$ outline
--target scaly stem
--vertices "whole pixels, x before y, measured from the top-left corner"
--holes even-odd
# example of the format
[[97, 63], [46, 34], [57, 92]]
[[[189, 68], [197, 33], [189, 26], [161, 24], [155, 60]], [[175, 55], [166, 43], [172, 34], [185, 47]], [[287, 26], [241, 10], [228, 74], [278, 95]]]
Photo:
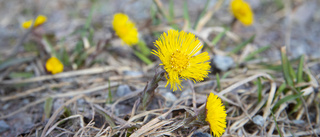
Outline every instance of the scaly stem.
[[147, 110], [146, 109], [148, 105], [151, 101], [154, 95], [155, 90], [158, 86], [158, 83], [164, 75], [166, 71], [162, 70], [160, 72], [156, 72], [153, 78], [150, 82], [148, 82], [143, 92], [141, 97], [142, 107], [143, 110]]

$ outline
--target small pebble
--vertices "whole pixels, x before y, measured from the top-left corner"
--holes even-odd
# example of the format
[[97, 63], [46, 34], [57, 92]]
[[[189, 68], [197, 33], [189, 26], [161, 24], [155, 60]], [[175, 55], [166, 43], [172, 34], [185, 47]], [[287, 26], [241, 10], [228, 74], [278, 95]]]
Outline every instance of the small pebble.
[[180, 99], [181, 98], [186, 97], [192, 95], [192, 90], [189, 88], [187, 89], [181, 93]]
[[3, 120], [1, 120], [0, 123], [0, 133], [4, 132], [5, 131], [10, 129], [10, 126]]
[[174, 101], [175, 102], [177, 99], [177, 97], [171, 92], [164, 92], [163, 94], [162, 92], [162, 96], [166, 99], [166, 104], [164, 104], [168, 107], [172, 105]]
[[227, 71], [229, 69], [235, 64], [232, 58], [228, 56], [226, 56], [216, 55], [213, 59], [213, 63], [216, 68], [222, 71]]
[[116, 95], [120, 97], [121, 97], [131, 93], [132, 91], [128, 85], [121, 85], [117, 88]]
[[127, 76], [138, 76], [143, 75], [143, 73], [139, 71], [130, 71], [126, 70], [122, 72], [124, 73], [123, 74]]
[[172, 101], [173, 102], [177, 100], [177, 97], [171, 92], [167, 92], [163, 94], [162, 94], [166, 99], [166, 101]]
[[292, 122], [296, 125], [301, 125], [305, 124], [305, 121], [301, 120], [292, 120]]
[[11, 105], [11, 103], [6, 103], [2, 108], [3, 110], [7, 110]]
[[253, 121], [255, 124], [261, 126], [262, 128], [264, 124], [264, 120], [262, 116], [261, 115], [257, 115], [253, 117]]
[[191, 137], [212, 137], [210, 134], [206, 133], [199, 132], [195, 132]]

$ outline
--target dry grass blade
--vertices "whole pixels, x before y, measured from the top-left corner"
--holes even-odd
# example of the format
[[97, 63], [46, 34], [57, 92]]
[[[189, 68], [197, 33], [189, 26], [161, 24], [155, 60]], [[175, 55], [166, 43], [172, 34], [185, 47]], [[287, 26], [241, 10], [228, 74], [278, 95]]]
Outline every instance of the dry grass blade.
[[263, 73], [259, 73], [261, 74], [257, 74], [248, 78], [238, 82], [232, 85], [218, 93], [218, 96], [221, 96], [227, 93], [240, 86], [259, 77], [265, 77], [269, 79], [270, 80], [272, 80], [272, 77], [270, 75]]
[[24, 92], [15, 94], [10, 96], [1, 97], [0, 100], [3, 101], [7, 101], [20, 98], [25, 97], [33, 93], [36, 93], [48, 88], [54, 88], [66, 86], [71, 85], [71, 83], [67, 82], [63, 82], [65, 83], [60, 83], [48, 85], [43, 85], [43, 86], [32, 89], [30, 89]]
[[[123, 125], [126, 124], [126, 121], [116, 116], [110, 112], [102, 108], [101, 106], [94, 104], [93, 106], [97, 109], [101, 111], [102, 111], [107, 114], [111, 117], [117, 121], [119, 121], [117, 122]], [[134, 124], [132, 123], [128, 123], [132, 125]]]
[[53, 113], [48, 122], [43, 130], [41, 134], [41, 137], [47, 136], [48, 135], [47, 131], [48, 129], [51, 125], [56, 119], [56, 118], [60, 112], [64, 109], [64, 107], [74, 102], [83, 97], [83, 95], [80, 95], [76, 96], [69, 100], [61, 106]]
[[153, 129], [149, 127], [157, 127], [155, 126], [151, 126], [156, 124], [159, 123], [164, 124], [174, 122], [172, 121], [161, 121], [163, 120], [171, 113], [173, 109], [176, 105], [174, 104], [171, 108], [171, 109], [166, 112], [165, 113], [161, 115], [156, 118], [155, 118], [143, 126], [132, 134], [131, 135], [130, 137], [138, 137], [144, 134], [144, 133], [150, 131], [148, 130], [152, 130]]
[[[242, 125], [244, 125], [250, 120], [247, 118], [243, 118], [245, 119], [238, 120], [233, 123], [230, 127], [230, 131], [235, 131], [240, 128], [244, 126]], [[263, 106], [267, 100], [268, 99], [265, 99], [263, 100], [258, 104], [257, 105], [253, 111], [248, 115], [251, 117], [253, 117]], [[255, 104], [253, 101], [252, 105]], [[249, 105], [248, 108], [249, 109], [250, 109]]]
[[209, 10], [208, 11], [199, 22], [196, 29], [194, 29], [198, 32], [203, 28], [205, 24], [209, 21], [214, 13], [215, 12], [219, 10], [224, 1], [225, 0], [218, 0], [218, 1], [215, 6], [214, 6]]
[[[174, 122], [175, 121], [169, 120], [171, 121], [167, 120], [163, 120], [165, 121], [161, 121], [149, 127], [148, 127], [144, 130], [145, 132], [144, 134], [142, 130], [140, 133], [141, 135], [138, 136], [149, 136], [153, 134], [159, 130], [163, 128], [163, 126], [168, 125]], [[162, 134], [164, 133], [159, 133]], [[139, 134], [138, 132], [137, 134]]]
[[113, 113], [115, 108], [117, 104], [128, 99], [135, 97], [139, 94], [143, 92], [143, 90], [138, 90], [140, 91], [133, 92], [116, 100], [112, 105], [111, 108], [112, 113]]
[[54, 130], [54, 128], [55, 128], [62, 122], [70, 119], [79, 118], [80, 120], [80, 126], [83, 127], [84, 127], [85, 124], [83, 120], [83, 116], [81, 115], [74, 115], [70, 116], [61, 120], [60, 120], [57, 122], [49, 129], [48, 130], [46, 134], [46, 137], [49, 133], [50, 135], [50, 132]]
[[153, 115], [161, 115], [161, 113], [156, 113], [154, 112], [159, 112], [167, 110], [168, 109], [156, 109], [154, 110], [146, 111], [131, 117], [127, 122], [127, 123], [122, 126], [121, 128], [126, 128], [126, 125], [130, 124], [129, 123], [134, 121], [138, 119], [152, 114]]
[[[109, 88], [109, 87], [113, 87], [119, 84], [115, 83], [112, 83], [109, 85], [104, 85], [96, 87], [90, 88], [86, 90], [72, 91], [65, 93], [51, 95], [47, 95], [50, 97], [54, 99], [55, 98], [64, 97], [68, 97], [73, 96], [86, 94], [98, 91]], [[29, 108], [33, 106], [41, 103], [45, 101], [46, 99], [46, 97], [43, 98], [38, 100], [28, 104], [28, 105], [25, 106], [15, 111], [14, 111], [7, 115], [3, 116], [0, 117], [0, 119], [2, 119], [10, 117]]]
[[[292, 134], [292, 133], [282, 135], [285, 137], [298, 136], [310, 136], [314, 133], [312, 132], [316, 133], [317, 137], [320, 133], [320, 128], [316, 128], [318, 129], [315, 129], [311, 131], [307, 131], [297, 132]], [[270, 135], [270, 137], [279, 137], [279, 135]]]
[[108, 66], [106, 67], [101, 67], [86, 69], [74, 71], [69, 72], [65, 72], [54, 75], [48, 75], [31, 78], [27, 79], [19, 80], [14, 80], [0, 81], [0, 84], [15, 84], [28, 83], [40, 81], [53, 79], [64, 78], [83, 75], [88, 75], [102, 73], [114, 70], [119, 70], [117, 71], [123, 70], [128, 68], [126, 67], [114, 67]]
[[3, 119], [8, 118], [21, 112], [31, 107], [41, 103], [45, 101], [47, 98], [43, 98], [41, 99], [40, 99], [31, 103], [30, 103], [27, 105], [15, 111], [11, 112], [11, 113], [0, 117], [0, 119]]
[[240, 106], [238, 103], [234, 102], [226, 97], [222, 95], [218, 95], [220, 94], [214, 91], [209, 91], [211, 92], [218, 96], [220, 98], [222, 98], [220, 99], [231, 104], [235, 106], [241, 107]]
[[158, 119], [159, 120], [155, 119], [151, 121], [144, 126], [140, 128], [140, 129], [136, 131], [131, 135], [129, 136], [131, 137], [135, 137], [146, 136], [144, 135], [148, 133], [148, 131], [151, 131], [152, 129], [153, 132], [159, 128], [161, 128], [163, 126], [174, 122], [175, 121], [170, 121], [164, 120], [166, 121], [161, 121]]
[[273, 101], [275, 95], [276, 89], [276, 84], [277, 83], [273, 82], [271, 83], [271, 87], [267, 103], [267, 105], [264, 110], [264, 113], [263, 117], [265, 121], [266, 119], [270, 114], [271, 112], [270, 113], [271, 108], [271, 105]]
[[112, 82], [112, 83], [109, 84], [111, 85], [103, 85], [95, 87], [91, 87], [85, 90], [72, 91], [65, 93], [58, 94], [52, 95], [50, 96], [53, 98], [66, 97], [75, 96], [81, 94], [86, 94], [94, 92], [100, 91], [104, 89], [108, 89], [108, 88], [117, 86], [120, 83], [116, 82]]

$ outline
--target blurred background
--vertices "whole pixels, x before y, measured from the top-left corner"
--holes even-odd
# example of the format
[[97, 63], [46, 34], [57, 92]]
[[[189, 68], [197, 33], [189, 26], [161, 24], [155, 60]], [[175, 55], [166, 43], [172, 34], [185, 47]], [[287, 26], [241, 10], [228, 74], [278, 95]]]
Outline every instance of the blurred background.
[[[39, 0], [35, 1], [31, 0], [21, 1], [17, 0], [9, 1], [2, 0], [1, 3], [1, 23], [1, 47], [6, 50], [1, 50], [1, 55], [6, 56], [13, 47], [16, 38], [17, 38], [25, 32], [21, 27], [22, 22], [34, 18], [39, 14], [47, 15], [49, 21], [44, 24], [45, 33], [53, 35], [56, 41], [64, 40], [68, 48], [74, 48], [76, 37], [66, 37], [85, 25], [87, 19], [92, 15], [91, 27], [94, 31], [93, 40], [96, 44], [98, 40], [106, 37], [107, 33], [106, 29], [111, 27], [113, 15], [118, 12], [122, 12], [126, 14], [136, 23], [141, 35], [148, 34], [151, 28], [156, 26], [150, 24], [151, 16], [151, 9], [156, 10], [156, 6], [153, 1], [147, 0], [126, 0], [114, 1], [110, 0], [104, 1], [96, 0], [88, 1], [90, 0], [44, 1]], [[315, 0], [302, 1], [302, 0], [285, 1], [279, 0], [266, 0], [260, 1], [252, 0], [248, 0], [255, 15], [254, 24], [249, 27], [243, 27], [238, 23], [232, 25], [233, 17], [229, 7], [230, 0], [224, 0], [221, 5], [216, 7], [216, 11], [207, 23], [209, 27], [220, 26], [218, 27], [228, 26], [232, 27], [232, 32], [243, 38], [248, 38], [255, 33], [254, 45], [259, 46], [271, 45], [271, 51], [268, 53], [269, 57], [279, 57], [272, 49], [277, 50], [280, 46], [289, 45], [291, 56], [297, 57], [303, 54], [311, 55], [314, 57], [319, 57], [319, 45], [317, 41], [320, 35], [320, 29], [318, 25], [320, 21], [319, 1]], [[191, 25], [192, 27], [204, 8], [211, 9], [219, 2], [214, 0], [209, 1], [203, 0], [189, 0], [187, 3]], [[182, 27], [184, 23], [183, 10], [185, 0], [174, 1], [174, 14], [175, 22]], [[168, 12], [170, 1], [162, 1], [163, 8]], [[165, 25], [165, 21], [160, 23], [160, 27]]]

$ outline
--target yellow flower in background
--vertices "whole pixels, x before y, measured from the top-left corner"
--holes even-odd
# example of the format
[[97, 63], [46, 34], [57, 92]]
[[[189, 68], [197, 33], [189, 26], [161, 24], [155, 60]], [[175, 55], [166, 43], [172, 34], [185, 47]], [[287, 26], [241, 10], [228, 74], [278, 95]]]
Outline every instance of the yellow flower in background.
[[[47, 17], [43, 15], [39, 15], [36, 19], [34, 23], [34, 27], [36, 27], [40, 25], [41, 25], [46, 22], [47, 18]], [[33, 20], [29, 20], [24, 22], [23, 21], [22, 27], [26, 29], [30, 28], [32, 26]]]
[[129, 18], [126, 14], [121, 13], [117, 13], [116, 15], [115, 13], [112, 24], [116, 34], [121, 38], [123, 42], [130, 46], [138, 43], [138, 32], [136, 27], [135, 26], [135, 25]]
[[36, 27], [40, 25], [41, 25], [46, 22], [47, 18], [47, 17], [43, 15], [39, 15], [36, 19], [34, 25]]
[[181, 79], [190, 79], [194, 81], [202, 81], [208, 75], [210, 68], [209, 62], [207, 62], [210, 58], [207, 52], [201, 53], [197, 55], [194, 55], [201, 50], [203, 46], [198, 38], [197, 39], [193, 33], [187, 33], [183, 31], [180, 32], [175, 30], [169, 30], [167, 35], [165, 32], [160, 36], [158, 40], [155, 41], [155, 46], [159, 49], [151, 51], [153, 54], [159, 57], [162, 62], [162, 64], [167, 73], [165, 74], [167, 81], [166, 87], [170, 82], [171, 88], [174, 92], [178, 87], [181, 91]]
[[55, 57], [52, 57], [48, 59], [46, 63], [46, 67], [47, 71], [51, 72], [53, 74], [59, 73], [63, 71], [63, 67], [64, 67], [62, 63]]
[[206, 108], [207, 113], [206, 114], [206, 121], [209, 122], [210, 128], [214, 136], [220, 136], [225, 132], [226, 124], [226, 119], [227, 113], [226, 115], [225, 107], [218, 96], [213, 94], [211, 92], [207, 99]]
[[28, 20], [28, 21], [23, 22], [22, 27], [25, 29], [27, 29], [32, 25], [33, 21], [32, 20]]
[[245, 25], [247, 26], [252, 25], [254, 19], [254, 15], [249, 4], [246, 2], [242, 0], [233, 0], [231, 3], [230, 7], [232, 11], [232, 12], [237, 19]]

